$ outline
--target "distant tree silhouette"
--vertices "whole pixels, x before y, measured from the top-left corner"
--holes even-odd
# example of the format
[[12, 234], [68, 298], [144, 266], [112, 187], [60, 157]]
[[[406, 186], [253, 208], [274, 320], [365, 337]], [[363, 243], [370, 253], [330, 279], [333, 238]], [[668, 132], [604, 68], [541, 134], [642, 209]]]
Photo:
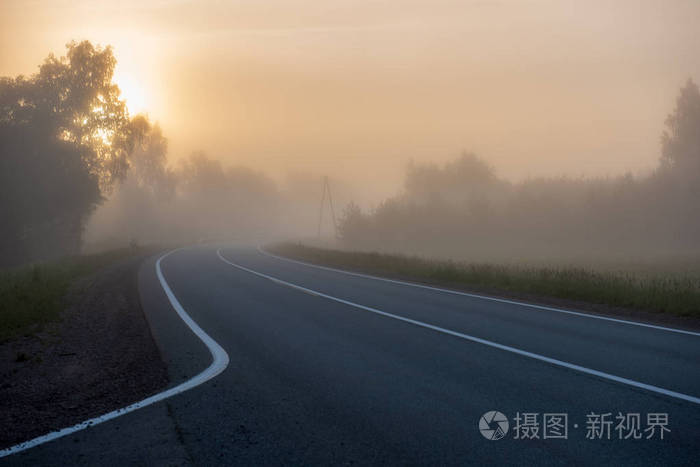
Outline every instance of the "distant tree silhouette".
[[361, 209], [355, 202], [350, 202], [344, 209], [339, 222], [338, 230], [340, 239], [345, 242], [356, 246], [360, 246], [364, 244], [366, 240], [364, 236], [368, 235], [368, 220], [366, 215], [362, 213]]
[[624, 176], [589, 178], [537, 178], [511, 183], [498, 177], [489, 165], [472, 154], [466, 154], [441, 166], [434, 164], [412, 164], [407, 171], [404, 192], [382, 202], [374, 211], [364, 214], [355, 206], [349, 206], [339, 225], [343, 242], [350, 248], [383, 250], [490, 261], [519, 259], [590, 258], [698, 253], [700, 248], [700, 91], [691, 79], [681, 89], [674, 112], [666, 119], [667, 130], [663, 132], [661, 161], [657, 170], [645, 177]]
[[697, 173], [700, 168], [700, 93], [697, 85], [689, 78], [686, 85], [682, 88], [673, 113], [667, 117], [665, 122], [668, 129], [662, 134], [662, 164], [682, 170], [692, 170]]
[[67, 56], [59, 58], [50, 55], [40, 67], [39, 72], [29, 77], [0, 78], [0, 226], [0, 262], [8, 264], [76, 251], [80, 246], [82, 228], [86, 219], [115, 181], [124, 178], [128, 167], [128, 156], [134, 145], [133, 131], [124, 102], [119, 99], [119, 88], [111, 82], [116, 61], [110, 48], [101, 48], [85, 42], [67, 44]]
[[226, 176], [222, 165], [219, 160], [209, 158], [203, 151], [195, 151], [187, 158], [181, 162], [179, 173], [179, 181], [183, 192], [189, 195], [196, 196], [202, 196], [206, 194], [215, 194], [226, 189], [227, 183]]
[[489, 164], [472, 153], [463, 153], [460, 157], [447, 163], [442, 167], [432, 164], [425, 165], [411, 164], [408, 169], [405, 182], [406, 195], [409, 200], [417, 202], [439, 201], [456, 202], [465, 202], [484, 197], [496, 191], [505, 191], [507, 182], [499, 179], [494, 170]]
[[129, 169], [129, 178], [141, 188], [162, 199], [170, 199], [174, 194], [177, 180], [174, 172], [168, 169], [167, 162], [168, 142], [158, 124], [152, 124], [145, 115], [137, 115], [130, 120], [129, 129], [131, 140], [129, 145], [130, 151], [128, 155]]

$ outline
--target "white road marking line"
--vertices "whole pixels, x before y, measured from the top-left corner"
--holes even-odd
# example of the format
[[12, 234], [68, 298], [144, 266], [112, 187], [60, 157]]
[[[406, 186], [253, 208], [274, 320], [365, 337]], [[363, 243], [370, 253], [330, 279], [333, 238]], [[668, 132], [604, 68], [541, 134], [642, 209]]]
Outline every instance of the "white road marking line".
[[446, 293], [508, 304], [554, 312], [562, 313], [576, 316], [613, 322], [671, 332], [696, 336], [700, 336], [700, 332], [686, 330], [661, 326], [591, 314], [517, 301], [482, 295], [426, 285], [365, 274], [353, 272], [292, 259], [279, 256], [266, 251], [258, 246], [258, 251], [262, 254], [280, 260], [295, 263], [309, 267], [365, 278], [377, 280], [396, 284]]
[[159, 258], [156, 263], [156, 273], [162, 287], [172, 306], [181, 318], [198, 338], [208, 347], [213, 359], [212, 363], [202, 372], [190, 379], [172, 388], [125, 407], [82, 422], [73, 426], [64, 428], [16, 445], [0, 450], [0, 458], [23, 451], [99, 424], [153, 404], [198, 386], [220, 374], [229, 364], [229, 356], [223, 348], [199, 327], [186, 312], [173, 293], [162, 273], [160, 264], [163, 259], [178, 250], [172, 250]]
[[625, 378], [545, 356], [462, 333], [383, 311], [329, 295], [258, 272], [227, 260], [221, 253], [221, 249], [217, 249], [217, 254], [222, 261], [241, 270], [269, 280], [275, 283], [305, 292], [314, 294], [320, 297], [366, 311], [401, 321], [438, 332], [505, 351], [551, 364], [627, 385], [700, 405], [700, 398]]

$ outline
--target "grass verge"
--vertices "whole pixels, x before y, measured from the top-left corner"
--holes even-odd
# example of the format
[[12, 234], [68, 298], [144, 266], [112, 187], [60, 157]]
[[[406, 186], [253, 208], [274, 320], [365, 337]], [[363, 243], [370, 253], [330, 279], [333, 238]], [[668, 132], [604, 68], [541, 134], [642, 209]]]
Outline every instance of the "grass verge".
[[19, 336], [33, 333], [41, 329], [45, 324], [57, 321], [64, 306], [63, 298], [74, 281], [120, 260], [147, 252], [142, 248], [125, 248], [97, 254], [74, 256], [55, 261], [35, 264], [4, 271], [0, 270], [0, 342]]
[[417, 257], [371, 252], [355, 252], [317, 248], [296, 244], [286, 243], [273, 246], [267, 249], [276, 254], [317, 264], [424, 282], [458, 288], [483, 289], [493, 292], [503, 291], [543, 297], [549, 297], [688, 317], [700, 318], [700, 281], [695, 275], [639, 274], [632, 272], [611, 272], [575, 267], [535, 267], [433, 260]]

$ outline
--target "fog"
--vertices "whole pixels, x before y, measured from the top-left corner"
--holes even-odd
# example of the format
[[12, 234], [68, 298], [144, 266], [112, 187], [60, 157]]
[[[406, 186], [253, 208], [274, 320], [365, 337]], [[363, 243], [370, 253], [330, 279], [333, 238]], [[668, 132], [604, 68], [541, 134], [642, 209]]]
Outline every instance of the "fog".
[[[170, 245], [224, 240], [250, 244], [290, 240], [330, 241], [337, 246], [336, 231], [332, 219], [331, 206], [326, 198], [322, 208], [323, 181], [319, 177], [306, 173], [292, 173], [281, 182], [277, 182], [265, 174], [243, 166], [226, 166], [202, 152], [195, 152], [176, 167], [157, 171], [155, 176], [143, 176], [139, 167], [132, 167], [130, 176], [116, 187], [114, 191], [89, 219], [84, 232], [84, 251], [98, 251], [130, 244], [163, 244]], [[331, 179], [334, 208], [339, 215], [339, 207], [350, 202], [352, 193], [346, 186]]]
[[[197, 2], [127, 1], [120, 2], [70, 1], [42, 2], [5, 0], [0, 8], [0, 76], [25, 77], [25, 81], [4, 81], [2, 93], [3, 155], [3, 240], [15, 262], [46, 257], [52, 251], [89, 251], [131, 243], [181, 243], [229, 238], [256, 242], [317, 237], [324, 176], [328, 176], [339, 225], [339, 239], [326, 211], [321, 239], [345, 248], [394, 249], [412, 253], [484, 259], [686, 254], [697, 249], [696, 171], [698, 123], [690, 78], [700, 78], [699, 3], [695, 1], [404, 1], [344, 1]], [[114, 64], [98, 71], [120, 89], [110, 102], [124, 109], [95, 118], [88, 131], [73, 122], [96, 105], [84, 99], [61, 111], [43, 105], [51, 99], [50, 70], [37, 68], [50, 53], [63, 57], [70, 40], [112, 47]], [[80, 184], [65, 174], [65, 186], [83, 187], [70, 196], [70, 210], [55, 207], [64, 186], [50, 177], [51, 164], [20, 157], [30, 151], [82, 162]], [[17, 135], [57, 136], [61, 151], [47, 143], [38, 149]], [[114, 92], [105, 84], [75, 84], [72, 89], [88, 86], [98, 95]], [[665, 120], [674, 113], [688, 123], [679, 130]], [[688, 89], [687, 105], [677, 112], [680, 88]], [[39, 196], [31, 196], [31, 184], [49, 187]], [[61, 114], [47, 123], [41, 112]]]
[[409, 160], [446, 162], [465, 149], [487, 157], [506, 178], [516, 180], [532, 176], [585, 175], [616, 175], [629, 171], [645, 174], [654, 168], [658, 154], [658, 132], [679, 88], [689, 76], [700, 77], [700, 46], [696, 36], [700, 5], [696, 0], [572, 1], [546, 0], [521, 1], [404, 1], [399, 8], [394, 1], [331, 0], [322, 2], [290, 0], [222, 2], [214, 1], [138, 1], [104, 2], [88, 0], [45, 2], [4, 0], [0, 17], [0, 76], [30, 75], [49, 51], [62, 55], [66, 41], [87, 39], [97, 44], [113, 45], [118, 63], [115, 74], [133, 113], [145, 111], [165, 129], [173, 159], [184, 158], [197, 149], [227, 163], [248, 165], [282, 179], [291, 170], [361, 180], [369, 203], [392, 193], [401, 185], [402, 169]]

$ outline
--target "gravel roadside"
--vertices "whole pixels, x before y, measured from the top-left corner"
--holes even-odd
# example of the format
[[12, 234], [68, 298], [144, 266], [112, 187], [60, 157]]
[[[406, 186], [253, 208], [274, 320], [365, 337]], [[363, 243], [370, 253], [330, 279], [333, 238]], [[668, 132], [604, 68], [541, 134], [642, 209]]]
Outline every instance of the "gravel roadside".
[[161, 357], [141, 308], [137, 286], [137, 271], [144, 257], [140, 256], [123, 260], [77, 281], [71, 288], [65, 299], [65, 307], [59, 322], [46, 326], [43, 331], [30, 336], [23, 336], [0, 345], [0, 449], [82, 421], [140, 400], [164, 388], [168, 383], [167, 368]]

